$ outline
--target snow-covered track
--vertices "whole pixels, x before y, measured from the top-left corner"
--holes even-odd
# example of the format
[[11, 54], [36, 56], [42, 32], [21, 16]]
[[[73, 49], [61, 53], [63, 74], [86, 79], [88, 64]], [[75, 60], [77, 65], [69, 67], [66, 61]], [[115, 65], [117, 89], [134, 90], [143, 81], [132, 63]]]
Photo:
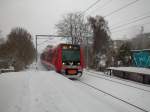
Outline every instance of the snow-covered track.
[[144, 112], [150, 112], [148, 111], [147, 110], [140, 107], [136, 105], [126, 101], [122, 99], [111, 94], [96, 87], [92, 85], [87, 83], [80, 80], [79, 81], [79, 82], [85, 85], [98, 91], [112, 97], [113, 98], [118, 100], [124, 102], [124, 103], [134, 107], [137, 109], [138, 109]]
[[86, 70], [85, 72], [86, 72], [94, 74], [99, 75], [106, 77], [108, 77], [112, 79], [118, 79], [125, 82], [129, 82], [134, 84], [146, 87], [150, 87], [150, 85], [141, 83], [134, 81], [126, 79], [121, 78], [111, 75], [111, 76], [106, 74], [102, 72], [98, 72], [90, 70]]
[[[142, 91], [145, 91], [150, 93], [150, 90], [143, 89], [144, 88], [136, 87], [137, 86], [129, 85], [129, 84], [127, 84], [117, 81], [111, 79], [112, 77], [111, 77], [108, 79], [108, 76], [105, 76], [105, 75], [99, 75], [98, 73], [97, 75], [93, 75], [97, 73], [91, 71], [86, 71], [85, 73], [86, 73], [86, 75], [92, 76], [91, 77], [96, 77], [97, 78], [103, 79], [108, 81], [110, 81], [115, 83], [121, 84], [121, 85], [125, 85], [125, 86], [132, 87], [132, 88], [136, 88], [136, 89], [142, 90]], [[125, 80], [124, 81], [126, 82]], [[97, 76], [98, 75], [98, 76]]]

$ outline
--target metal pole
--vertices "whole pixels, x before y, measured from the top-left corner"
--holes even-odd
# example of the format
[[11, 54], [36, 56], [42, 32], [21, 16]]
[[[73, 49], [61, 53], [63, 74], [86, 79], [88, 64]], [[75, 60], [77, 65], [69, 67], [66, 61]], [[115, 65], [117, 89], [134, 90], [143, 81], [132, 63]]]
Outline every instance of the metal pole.
[[87, 70], [88, 68], [88, 37], [87, 39]]
[[38, 56], [37, 45], [37, 34], [36, 37], [36, 70], [38, 69], [37, 66], [38, 61], [37, 63], [38, 60]]

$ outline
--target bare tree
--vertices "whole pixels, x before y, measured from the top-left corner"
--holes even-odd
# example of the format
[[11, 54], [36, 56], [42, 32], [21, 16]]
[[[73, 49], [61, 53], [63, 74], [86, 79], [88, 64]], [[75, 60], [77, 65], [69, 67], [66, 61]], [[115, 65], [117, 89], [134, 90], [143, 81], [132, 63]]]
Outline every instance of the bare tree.
[[63, 36], [67, 36], [71, 37], [71, 40], [72, 44], [78, 44], [82, 43], [83, 39], [86, 35], [88, 25], [86, 24], [84, 20], [84, 16], [80, 13], [70, 13], [66, 15], [62, 18], [58, 24], [56, 24], [57, 32], [59, 35]]
[[16, 28], [12, 29], [12, 30], [8, 36], [7, 45], [9, 50], [9, 54], [11, 54], [14, 61], [14, 66], [16, 71], [20, 70], [24, 68], [28, 65], [32, 63], [35, 57], [35, 49], [32, 41], [32, 37], [30, 33], [28, 33], [25, 29], [21, 28]]
[[111, 41], [109, 34], [110, 33], [109, 31], [108, 24], [103, 17], [99, 16], [95, 16], [97, 17], [89, 17], [89, 19], [88, 20], [93, 31], [93, 66], [97, 66], [98, 65], [98, 61], [101, 59], [101, 55], [103, 57], [106, 57], [103, 55], [106, 55], [110, 45]]

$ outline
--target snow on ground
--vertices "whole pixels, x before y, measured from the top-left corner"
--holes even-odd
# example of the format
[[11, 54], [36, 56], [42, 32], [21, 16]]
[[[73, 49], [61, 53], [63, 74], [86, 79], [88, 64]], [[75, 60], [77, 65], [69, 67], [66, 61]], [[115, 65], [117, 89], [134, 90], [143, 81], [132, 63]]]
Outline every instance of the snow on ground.
[[[113, 82], [107, 80], [94, 77], [87, 75], [89, 74], [84, 74], [81, 80], [102, 90], [115, 96], [119, 98], [121, 98], [126, 101], [138, 106], [149, 111], [150, 111], [150, 92], [148, 92], [141, 90], [135, 88], [120, 84]], [[145, 88], [148, 89], [148, 87]], [[116, 78], [115, 80], [117, 80]], [[135, 83], [134, 85], [136, 85]], [[119, 82], [119, 79], [118, 80]], [[143, 88], [144, 90], [144, 87]]]
[[[80, 83], [78, 80], [70, 80], [58, 74], [53, 71], [49, 71], [40, 63], [39, 59], [37, 64], [35, 63], [30, 66], [30, 69], [23, 72], [6, 73], [0, 74], [0, 112], [141, 112], [140, 110], [125, 103], [115, 99], [109, 96]], [[130, 87], [129, 87], [105, 80], [92, 77], [84, 73], [81, 80], [101, 89], [116, 96], [143, 108], [150, 111], [150, 93]], [[148, 86], [144, 88], [144, 85], [135, 84], [133, 86], [138, 86], [147, 90], [150, 90]], [[129, 84], [133, 84], [132, 82], [124, 82], [118, 78], [112, 80], [118, 81]], [[32, 70], [37, 67], [38, 71]], [[106, 77], [109, 78], [111, 77]]]
[[83, 70], [86, 72], [84, 73], [89, 73], [97, 77], [101, 77], [105, 79], [111, 80], [115, 82], [121, 83], [127, 85], [128, 85], [139, 88], [149, 91], [150, 91], [150, 85], [149, 84], [145, 84], [138, 82], [137, 82], [130, 80], [121, 78], [111, 75], [112, 76], [103, 73], [103, 72], [96, 71], [90, 70], [85, 70], [87, 69]]
[[[142, 111], [138, 109], [119, 100], [117, 99], [112, 98], [112, 97], [102, 93], [94, 89], [92, 89], [92, 88], [82, 84], [78, 81], [75, 81], [76, 84], [78, 88], [79, 88], [83, 90], [92, 96], [93, 96], [93, 99], [98, 99], [96, 100], [101, 101], [104, 103], [102, 104], [109, 105], [110, 108], [114, 109], [114, 111], [119, 112], [140, 112]], [[81, 79], [84, 80], [84, 78]]]
[[110, 103], [106, 103], [105, 104], [103, 100], [100, 100], [96, 97], [88, 93], [77, 86], [73, 81], [66, 78], [58, 74], [53, 71], [45, 72], [47, 71], [28, 71], [24, 72], [18, 72], [1, 74], [0, 77], [0, 112], [101, 112], [112, 112], [121, 111], [117, 109], [113, 107], [112, 107]]
[[40, 71], [48, 71], [46, 67], [41, 63], [40, 56], [41, 54], [39, 52], [38, 57], [38, 58], [37, 62], [32, 63], [26, 71], [30, 71], [38, 69], [36, 70]]

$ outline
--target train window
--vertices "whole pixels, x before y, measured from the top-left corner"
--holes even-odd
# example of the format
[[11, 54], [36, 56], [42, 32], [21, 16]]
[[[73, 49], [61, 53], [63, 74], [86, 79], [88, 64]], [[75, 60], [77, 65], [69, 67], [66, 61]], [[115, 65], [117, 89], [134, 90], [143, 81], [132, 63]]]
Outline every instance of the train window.
[[62, 60], [65, 61], [80, 61], [80, 50], [72, 50], [68, 49], [66, 50], [62, 50]]

